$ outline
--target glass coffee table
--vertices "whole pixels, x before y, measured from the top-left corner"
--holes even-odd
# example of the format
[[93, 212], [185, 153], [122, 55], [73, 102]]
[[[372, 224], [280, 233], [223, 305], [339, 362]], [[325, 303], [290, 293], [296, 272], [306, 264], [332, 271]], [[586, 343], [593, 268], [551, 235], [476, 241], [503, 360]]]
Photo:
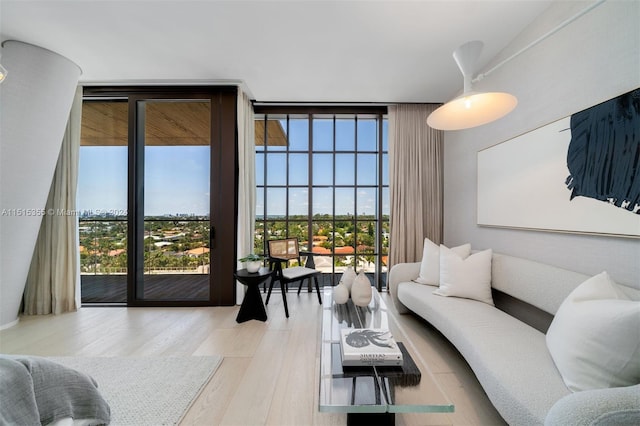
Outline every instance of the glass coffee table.
[[402, 342], [402, 336], [393, 335], [403, 353], [403, 365], [399, 367], [379, 367], [375, 366], [349, 367], [342, 367], [340, 351], [340, 329], [345, 328], [376, 328], [389, 329], [389, 318], [386, 305], [374, 287], [371, 303], [365, 307], [356, 307], [350, 299], [347, 304], [337, 305], [332, 301], [332, 287], [325, 287], [323, 297], [320, 366], [320, 380], [319, 411], [347, 413], [347, 424], [395, 424], [395, 413], [445, 413], [454, 411], [454, 406], [441, 389], [425, 366], [417, 366]]

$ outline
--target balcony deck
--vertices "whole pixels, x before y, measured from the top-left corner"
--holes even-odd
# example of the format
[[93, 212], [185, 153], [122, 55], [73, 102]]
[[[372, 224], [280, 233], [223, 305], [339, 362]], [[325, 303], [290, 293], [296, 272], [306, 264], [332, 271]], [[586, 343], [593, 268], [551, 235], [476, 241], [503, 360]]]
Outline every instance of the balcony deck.
[[[209, 274], [152, 274], [145, 276], [145, 300], [178, 300], [182, 301], [199, 300], [209, 300]], [[82, 274], [81, 279], [81, 303], [95, 303], [99, 304], [112, 303], [119, 303], [123, 304], [127, 302], [127, 276], [122, 274], [86, 275]], [[319, 283], [321, 287], [332, 285], [332, 273], [324, 273], [320, 275]], [[386, 271], [380, 275], [382, 282], [386, 282]], [[337, 282], [342, 274], [334, 274], [333, 281]], [[297, 283], [290, 286], [290, 291], [297, 290]], [[369, 278], [373, 282], [373, 274], [366, 273]], [[279, 288], [277, 282], [274, 290]]]
[[[152, 300], [209, 300], [209, 274], [159, 274], [157, 275], [144, 275], [145, 299]], [[115, 275], [81, 275], [81, 297], [82, 303], [127, 303], [127, 275]]]

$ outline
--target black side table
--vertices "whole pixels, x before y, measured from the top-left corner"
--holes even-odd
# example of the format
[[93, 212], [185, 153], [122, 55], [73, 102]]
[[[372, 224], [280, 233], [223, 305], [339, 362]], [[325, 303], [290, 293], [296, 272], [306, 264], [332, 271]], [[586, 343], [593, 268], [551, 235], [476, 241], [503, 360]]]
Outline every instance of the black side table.
[[247, 291], [245, 295], [236, 319], [237, 323], [241, 323], [252, 319], [256, 319], [264, 322], [267, 318], [266, 312], [259, 289], [260, 285], [272, 276], [273, 272], [267, 268], [261, 267], [258, 272], [250, 273], [245, 269], [237, 270], [234, 274], [235, 278], [243, 284], [247, 286]]

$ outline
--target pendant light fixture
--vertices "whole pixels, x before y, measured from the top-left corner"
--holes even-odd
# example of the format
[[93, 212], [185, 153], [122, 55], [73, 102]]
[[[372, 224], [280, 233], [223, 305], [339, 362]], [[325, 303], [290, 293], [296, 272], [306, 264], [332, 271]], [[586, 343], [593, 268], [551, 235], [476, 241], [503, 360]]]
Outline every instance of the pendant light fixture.
[[430, 127], [441, 130], [460, 130], [475, 127], [497, 120], [512, 111], [517, 106], [517, 99], [511, 94], [500, 92], [473, 92], [472, 87], [472, 80], [475, 64], [480, 55], [483, 46], [483, 42], [475, 40], [464, 44], [454, 51], [453, 56], [464, 77], [464, 89], [463, 94], [448, 102], [431, 113], [427, 119], [427, 123]]

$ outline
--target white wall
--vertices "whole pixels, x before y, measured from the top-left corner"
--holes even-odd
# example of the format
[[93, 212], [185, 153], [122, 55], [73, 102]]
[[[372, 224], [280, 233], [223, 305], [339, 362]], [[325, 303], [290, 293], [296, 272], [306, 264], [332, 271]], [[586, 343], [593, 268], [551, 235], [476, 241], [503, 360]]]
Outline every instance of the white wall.
[[[510, 115], [493, 123], [473, 129], [445, 133], [444, 224], [445, 243], [450, 246], [471, 242], [473, 249], [492, 248], [498, 252], [540, 261], [587, 274], [595, 274], [607, 269], [615, 281], [640, 287], [640, 240], [624, 238], [480, 227], [476, 225], [477, 167], [477, 151], [504, 141], [634, 89], [640, 87], [640, 1], [608, 1], [511, 61], [475, 85], [473, 89], [511, 92], [519, 99], [518, 107]], [[593, 2], [557, 2], [552, 5], [502, 52], [491, 62], [495, 63], [526, 45]]]
[[17, 317], [34, 248], [66, 125], [80, 74], [80, 69], [69, 60], [53, 52], [31, 45], [15, 41], [4, 42], [2, 53], [2, 64], [8, 70], [7, 78], [0, 86], [0, 211], [0, 294], [0, 328], [14, 322]]

